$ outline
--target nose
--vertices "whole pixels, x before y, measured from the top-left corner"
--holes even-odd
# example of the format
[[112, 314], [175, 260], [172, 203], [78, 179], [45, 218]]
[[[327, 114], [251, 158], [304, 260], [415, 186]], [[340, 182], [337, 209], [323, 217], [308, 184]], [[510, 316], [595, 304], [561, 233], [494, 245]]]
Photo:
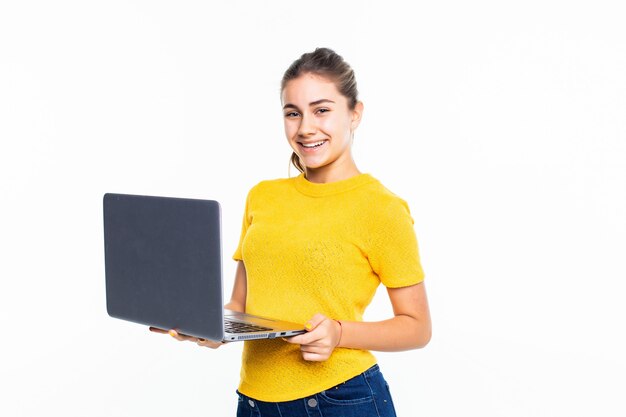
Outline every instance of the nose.
[[301, 122], [298, 131], [298, 136], [305, 137], [313, 135], [316, 133], [316, 127], [315, 122], [312, 117], [305, 115], [301, 118]]

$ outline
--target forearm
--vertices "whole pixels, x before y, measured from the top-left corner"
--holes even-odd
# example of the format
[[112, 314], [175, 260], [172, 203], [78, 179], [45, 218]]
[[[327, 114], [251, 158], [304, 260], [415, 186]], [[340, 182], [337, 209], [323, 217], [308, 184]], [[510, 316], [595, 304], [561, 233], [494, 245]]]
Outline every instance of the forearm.
[[379, 351], [400, 351], [421, 348], [425, 346], [430, 341], [431, 333], [431, 327], [430, 320], [424, 319], [421, 320], [407, 315], [398, 315], [390, 319], [377, 322], [363, 322], [341, 321], [341, 337], [338, 347], [361, 349]]
[[287, 342], [301, 345], [303, 360], [316, 361], [327, 360], [335, 348], [348, 348], [381, 351], [398, 351], [421, 348], [429, 342], [431, 335], [431, 322], [424, 284], [420, 283], [408, 287], [392, 288], [387, 288], [393, 308], [394, 317], [385, 321], [373, 322], [337, 321], [319, 313], [315, 314], [306, 324], [307, 333], [288, 338]]
[[232, 300], [231, 301], [224, 305], [224, 308], [232, 311], [239, 312], [245, 312], [245, 305], [235, 300], [230, 299]]
[[232, 311], [245, 312], [246, 299], [247, 293], [247, 276], [245, 266], [243, 261], [238, 261], [236, 270], [231, 299], [231, 300], [223, 307]]

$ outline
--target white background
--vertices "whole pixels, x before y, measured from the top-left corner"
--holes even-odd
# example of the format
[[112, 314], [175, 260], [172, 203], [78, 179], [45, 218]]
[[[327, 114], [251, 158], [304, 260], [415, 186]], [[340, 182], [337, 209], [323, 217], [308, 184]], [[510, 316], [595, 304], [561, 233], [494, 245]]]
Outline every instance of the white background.
[[[302, 53], [323, 45], [336, 49], [355, 69], [366, 110], [355, 140], [356, 163], [410, 203], [421, 248], [434, 325], [434, 339], [424, 350], [377, 355], [392, 389], [399, 416], [626, 416], [625, 254], [626, 247], [626, 13], [620, 2], [544, 1], [442, 1], [418, 4], [383, 2], [153, 1], [3, 1], [0, 7], [0, 303], [2, 416], [105, 416], [234, 415], [241, 344], [234, 344], [212, 351], [150, 333], [143, 327], [107, 317], [105, 305], [101, 199], [105, 191], [214, 199], [222, 201], [227, 286], [231, 285], [235, 262], [227, 261], [237, 242], [246, 191], [259, 180], [286, 176], [290, 151], [283, 136], [278, 83], [286, 67]], [[382, 290], [369, 310], [368, 319], [384, 318], [391, 312]]]

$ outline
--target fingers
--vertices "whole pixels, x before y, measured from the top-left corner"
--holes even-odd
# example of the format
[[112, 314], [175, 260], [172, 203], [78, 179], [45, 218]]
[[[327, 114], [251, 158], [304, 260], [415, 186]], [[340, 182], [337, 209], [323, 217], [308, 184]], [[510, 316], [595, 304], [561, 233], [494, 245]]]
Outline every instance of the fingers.
[[330, 354], [318, 354], [312, 353], [304, 352], [303, 351], [302, 356], [305, 361], [312, 361], [319, 362], [326, 361], [330, 356]]
[[317, 313], [305, 324], [305, 328], [307, 331], [311, 331], [318, 327], [319, 325], [327, 319], [327, 317], [319, 313]]
[[317, 328], [328, 318], [320, 313], [316, 313], [308, 322], [305, 323], [305, 328], [307, 331], [307, 333], [282, 339], [288, 342], [295, 344], [310, 344], [324, 337], [322, 330]]
[[317, 343], [318, 341], [323, 339], [325, 335], [322, 327], [317, 327], [311, 330], [306, 333], [282, 339], [288, 342], [294, 344], [307, 345]]
[[300, 349], [303, 359], [307, 361], [325, 361], [332, 355], [333, 349], [331, 346], [323, 345], [301, 345]]
[[210, 340], [199, 338], [198, 337], [197, 343], [199, 346], [206, 347], [213, 349], [217, 349], [218, 348], [224, 344], [223, 342], [217, 342]]
[[154, 327], [149, 327], [149, 331], [162, 334], [168, 334], [168, 331], [166, 330]]
[[299, 335], [290, 337], [282, 338], [283, 341], [294, 344], [307, 344], [311, 342], [309, 341], [310, 337], [309, 334], [303, 334]]
[[149, 327], [149, 331], [156, 333], [163, 334], [168, 334], [177, 339], [178, 340], [190, 340], [190, 338], [195, 339], [197, 339], [180, 333], [173, 329], [167, 330], [155, 327]]
[[212, 349], [216, 349], [223, 345], [223, 343], [201, 338], [186, 335], [178, 332], [174, 329], [166, 330], [154, 327], [149, 327], [149, 331], [162, 334], [168, 334], [178, 341], [186, 341], [193, 342], [198, 344], [198, 346], [207, 347]]
[[307, 333], [287, 338], [283, 338], [284, 341], [294, 344], [299, 344], [303, 359], [307, 361], [324, 361], [328, 359], [337, 345], [337, 330], [333, 327], [336, 325], [335, 321], [330, 319], [323, 315], [318, 313], [309, 320], [305, 325]]
[[174, 329], [169, 329], [168, 334], [174, 338], [179, 341], [186, 341], [197, 342], [198, 338], [180, 333], [179, 333]]

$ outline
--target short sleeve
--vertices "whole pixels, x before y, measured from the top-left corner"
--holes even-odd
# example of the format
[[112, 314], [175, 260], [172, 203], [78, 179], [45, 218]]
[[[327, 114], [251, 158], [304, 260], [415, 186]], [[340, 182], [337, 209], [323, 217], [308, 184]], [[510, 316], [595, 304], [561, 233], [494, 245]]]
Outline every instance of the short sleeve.
[[250, 204], [250, 197], [252, 190], [248, 194], [246, 200], [243, 219], [242, 223], [242, 227], [239, 242], [237, 248], [232, 258], [237, 261], [243, 260], [242, 246], [249, 227], [252, 221], [249, 210]]
[[407, 204], [404, 200], [396, 197], [385, 202], [383, 206], [378, 208], [376, 217], [372, 221], [373, 225], [367, 252], [370, 265], [385, 287], [396, 288], [418, 284], [424, 280], [424, 273], [421, 265], [417, 240], [414, 229], [414, 223]]

